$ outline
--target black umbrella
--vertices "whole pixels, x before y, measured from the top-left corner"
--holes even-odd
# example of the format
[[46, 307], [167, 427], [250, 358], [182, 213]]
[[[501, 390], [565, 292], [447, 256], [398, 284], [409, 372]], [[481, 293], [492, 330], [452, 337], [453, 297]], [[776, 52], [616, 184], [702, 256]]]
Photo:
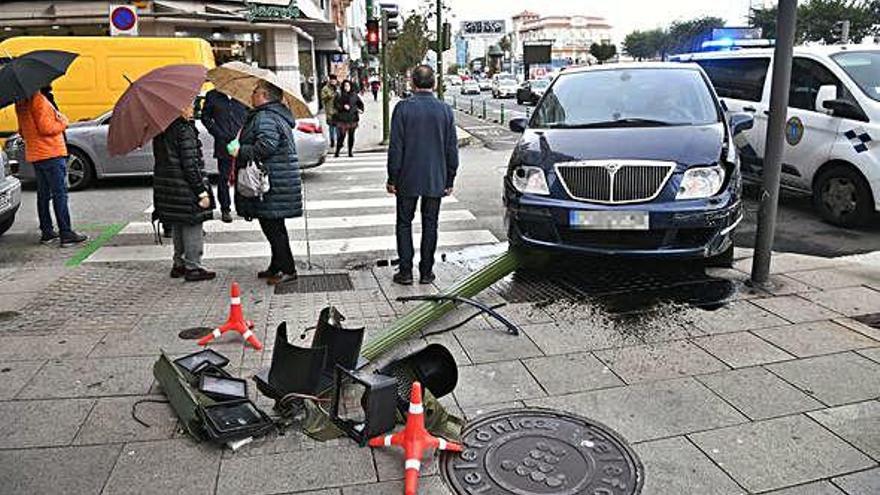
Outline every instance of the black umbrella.
[[74, 53], [54, 50], [40, 50], [27, 53], [11, 60], [0, 69], [0, 109], [16, 102], [30, 97], [42, 88], [50, 85], [53, 81], [66, 73], [69, 67], [78, 55]]

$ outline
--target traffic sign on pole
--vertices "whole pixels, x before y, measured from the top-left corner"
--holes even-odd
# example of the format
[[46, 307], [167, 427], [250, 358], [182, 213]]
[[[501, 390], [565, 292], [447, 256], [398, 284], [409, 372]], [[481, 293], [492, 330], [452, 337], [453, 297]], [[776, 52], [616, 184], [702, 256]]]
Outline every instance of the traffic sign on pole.
[[138, 36], [138, 16], [136, 8], [128, 5], [120, 5], [118, 6], [112, 6], [110, 12], [110, 26], [111, 36]]

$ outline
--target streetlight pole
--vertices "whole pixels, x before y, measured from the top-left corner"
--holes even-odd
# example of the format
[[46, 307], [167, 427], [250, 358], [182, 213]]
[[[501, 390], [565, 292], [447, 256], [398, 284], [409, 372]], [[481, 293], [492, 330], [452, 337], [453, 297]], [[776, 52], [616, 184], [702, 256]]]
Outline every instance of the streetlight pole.
[[390, 124], [389, 105], [390, 103], [387, 72], [387, 56], [388, 34], [388, 13], [383, 9], [382, 12], [382, 28], [381, 51], [381, 77], [383, 108], [383, 136], [382, 145], [388, 145], [390, 136]]
[[442, 18], [443, 2], [442, 0], [437, 0], [437, 9], [436, 13], [437, 21], [436, 52], [437, 56], [436, 67], [437, 91], [437, 97], [443, 102], [445, 90], [443, 83], [443, 63], [442, 59], [443, 53], [443, 22]]
[[763, 177], [751, 279], [752, 284], [756, 286], [764, 286], [768, 284], [777, 213], [782, 159], [788, 103], [796, 20], [797, 0], [779, 0], [777, 22], [777, 37], [774, 54], [773, 73], [767, 134], [767, 144], [764, 158]]

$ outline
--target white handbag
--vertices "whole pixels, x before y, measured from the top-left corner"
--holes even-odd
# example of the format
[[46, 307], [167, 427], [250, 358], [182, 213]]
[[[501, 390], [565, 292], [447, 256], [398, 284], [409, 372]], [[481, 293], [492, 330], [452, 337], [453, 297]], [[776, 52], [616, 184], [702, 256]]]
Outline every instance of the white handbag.
[[270, 190], [270, 185], [268, 173], [258, 162], [251, 161], [245, 167], [238, 169], [236, 180], [236, 188], [239, 194], [246, 198], [260, 198]]

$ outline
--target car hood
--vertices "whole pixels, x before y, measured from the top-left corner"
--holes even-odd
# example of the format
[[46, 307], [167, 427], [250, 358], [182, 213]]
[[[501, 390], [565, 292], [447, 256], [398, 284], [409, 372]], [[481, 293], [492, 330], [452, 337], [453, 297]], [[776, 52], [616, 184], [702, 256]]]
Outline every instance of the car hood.
[[716, 163], [720, 159], [724, 145], [725, 127], [720, 123], [700, 126], [654, 127], [636, 127], [605, 129], [528, 129], [521, 138], [512, 156], [512, 162], [549, 167], [557, 163], [570, 161], [604, 159], [619, 159], [672, 161], [685, 166]]

